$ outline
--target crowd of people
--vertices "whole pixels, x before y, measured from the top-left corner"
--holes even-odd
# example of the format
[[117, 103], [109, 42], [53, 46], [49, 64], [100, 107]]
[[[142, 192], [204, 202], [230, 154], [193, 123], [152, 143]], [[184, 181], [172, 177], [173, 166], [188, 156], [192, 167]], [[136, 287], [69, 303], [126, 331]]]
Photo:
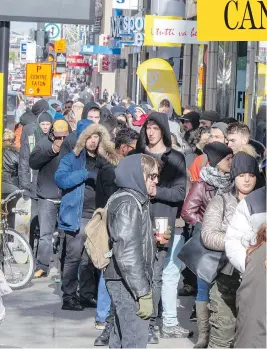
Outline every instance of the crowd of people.
[[[197, 321], [198, 338], [195, 348], [218, 347], [265, 347], [266, 341], [266, 253], [266, 215], [265, 180], [266, 158], [264, 145], [252, 139], [248, 126], [231, 118], [224, 118], [215, 111], [201, 111], [196, 107], [188, 106], [183, 109], [183, 116], [177, 116], [168, 99], [163, 99], [156, 110], [146, 103], [135, 105], [130, 98], [123, 98], [120, 103], [109, 103], [107, 98], [86, 103], [67, 100], [64, 105], [56, 100], [49, 103], [42, 99], [22, 115], [14, 131], [4, 131], [3, 196], [18, 188], [25, 189], [25, 197], [31, 199], [31, 236], [39, 224], [40, 234], [36, 263], [35, 278], [48, 277], [53, 248], [52, 239], [57, 226], [59, 233], [55, 243], [61, 264], [62, 297], [62, 309], [68, 311], [82, 311], [86, 308], [96, 308], [95, 327], [103, 331], [95, 341], [95, 346], [140, 348], [159, 343], [159, 338], [189, 338], [194, 332], [181, 326], [181, 314], [177, 313], [177, 296], [195, 296], [195, 303], [190, 320]], [[103, 270], [97, 269], [84, 246], [86, 238], [86, 226], [98, 208], [106, 209], [110, 251], [109, 262]], [[178, 257], [186, 248], [193, 252], [193, 241], [203, 253], [204, 262], [193, 253], [183, 260]], [[207, 277], [215, 267], [215, 258], [209, 258], [210, 251], [225, 258], [212, 280]], [[161, 235], [155, 221], [164, 218], [167, 223]], [[178, 290], [181, 274], [183, 278], [183, 287]]]

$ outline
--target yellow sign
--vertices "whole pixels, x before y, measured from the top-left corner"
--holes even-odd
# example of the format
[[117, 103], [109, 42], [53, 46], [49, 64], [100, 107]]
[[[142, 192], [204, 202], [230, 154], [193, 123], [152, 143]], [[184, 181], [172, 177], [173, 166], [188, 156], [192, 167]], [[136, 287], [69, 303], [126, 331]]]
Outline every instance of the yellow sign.
[[198, 27], [197, 38], [201, 41], [266, 41], [267, 35], [267, 1], [249, 0], [197, 0], [197, 21]]
[[[3, 151], [2, 146], [3, 148], [3, 126], [4, 122], [3, 118], [4, 100], [4, 74], [2, 73], [0, 73], [0, 201], [1, 203], [2, 195], [2, 165]], [[1, 206], [0, 209], [1, 211]]]
[[175, 111], [179, 115], [181, 115], [181, 106], [180, 95], [179, 91], [176, 77], [174, 72], [170, 64], [166, 61], [162, 59], [157, 58], [153, 58], [146, 61], [140, 65], [137, 70], [137, 74], [151, 101], [155, 110], [158, 110], [160, 102], [164, 99], [168, 99], [172, 105]]
[[26, 78], [25, 95], [30, 96], [47, 97], [52, 95], [52, 64], [48, 63], [28, 63], [26, 66]]
[[65, 53], [66, 51], [66, 40], [64, 39], [60, 39], [62, 40], [55, 40], [54, 44], [55, 52], [58, 53]]

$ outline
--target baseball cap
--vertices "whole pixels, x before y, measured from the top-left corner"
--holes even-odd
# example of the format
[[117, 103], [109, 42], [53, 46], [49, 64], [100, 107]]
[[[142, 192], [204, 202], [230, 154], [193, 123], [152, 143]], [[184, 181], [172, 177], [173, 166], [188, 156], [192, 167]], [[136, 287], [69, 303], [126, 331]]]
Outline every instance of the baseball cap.
[[56, 120], [53, 125], [53, 133], [55, 137], [64, 137], [69, 135], [69, 131], [68, 124], [65, 120]]

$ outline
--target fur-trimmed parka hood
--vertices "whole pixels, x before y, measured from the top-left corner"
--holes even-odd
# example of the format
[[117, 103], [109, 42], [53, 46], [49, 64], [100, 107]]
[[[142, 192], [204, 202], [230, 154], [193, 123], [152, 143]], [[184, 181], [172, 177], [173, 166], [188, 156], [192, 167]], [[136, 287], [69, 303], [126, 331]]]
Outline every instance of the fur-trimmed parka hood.
[[74, 154], [78, 157], [85, 148], [86, 142], [88, 138], [95, 134], [99, 134], [100, 140], [97, 150], [97, 155], [105, 159], [113, 165], [117, 166], [122, 157], [115, 152], [115, 146], [113, 142], [111, 142], [109, 133], [104, 126], [98, 124], [94, 124], [89, 126], [82, 132], [77, 141], [76, 145], [74, 149]]

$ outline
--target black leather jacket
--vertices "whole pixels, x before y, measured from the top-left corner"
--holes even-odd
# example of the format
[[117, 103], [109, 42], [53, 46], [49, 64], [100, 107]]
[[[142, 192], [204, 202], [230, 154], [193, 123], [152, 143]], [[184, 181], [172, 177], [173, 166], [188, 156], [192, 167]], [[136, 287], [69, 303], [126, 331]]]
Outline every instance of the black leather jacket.
[[16, 148], [9, 147], [11, 148], [6, 147], [3, 152], [3, 173], [2, 171], [3, 193], [5, 194], [9, 194], [16, 190], [18, 190], [18, 173], [19, 153], [14, 149]]
[[[150, 214], [150, 204], [147, 198], [141, 194], [133, 190], [127, 189], [120, 189], [114, 195], [125, 192], [124, 196], [113, 199], [108, 209], [108, 227], [112, 246], [113, 254], [111, 261], [104, 272], [104, 276], [105, 280], [118, 280], [123, 279], [136, 299], [147, 294], [151, 291], [152, 285], [153, 267], [156, 249], [156, 244]], [[135, 199], [131, 196], [126, 194], [128, 192], [132, 193], [142, 206], [142, 214]]]

